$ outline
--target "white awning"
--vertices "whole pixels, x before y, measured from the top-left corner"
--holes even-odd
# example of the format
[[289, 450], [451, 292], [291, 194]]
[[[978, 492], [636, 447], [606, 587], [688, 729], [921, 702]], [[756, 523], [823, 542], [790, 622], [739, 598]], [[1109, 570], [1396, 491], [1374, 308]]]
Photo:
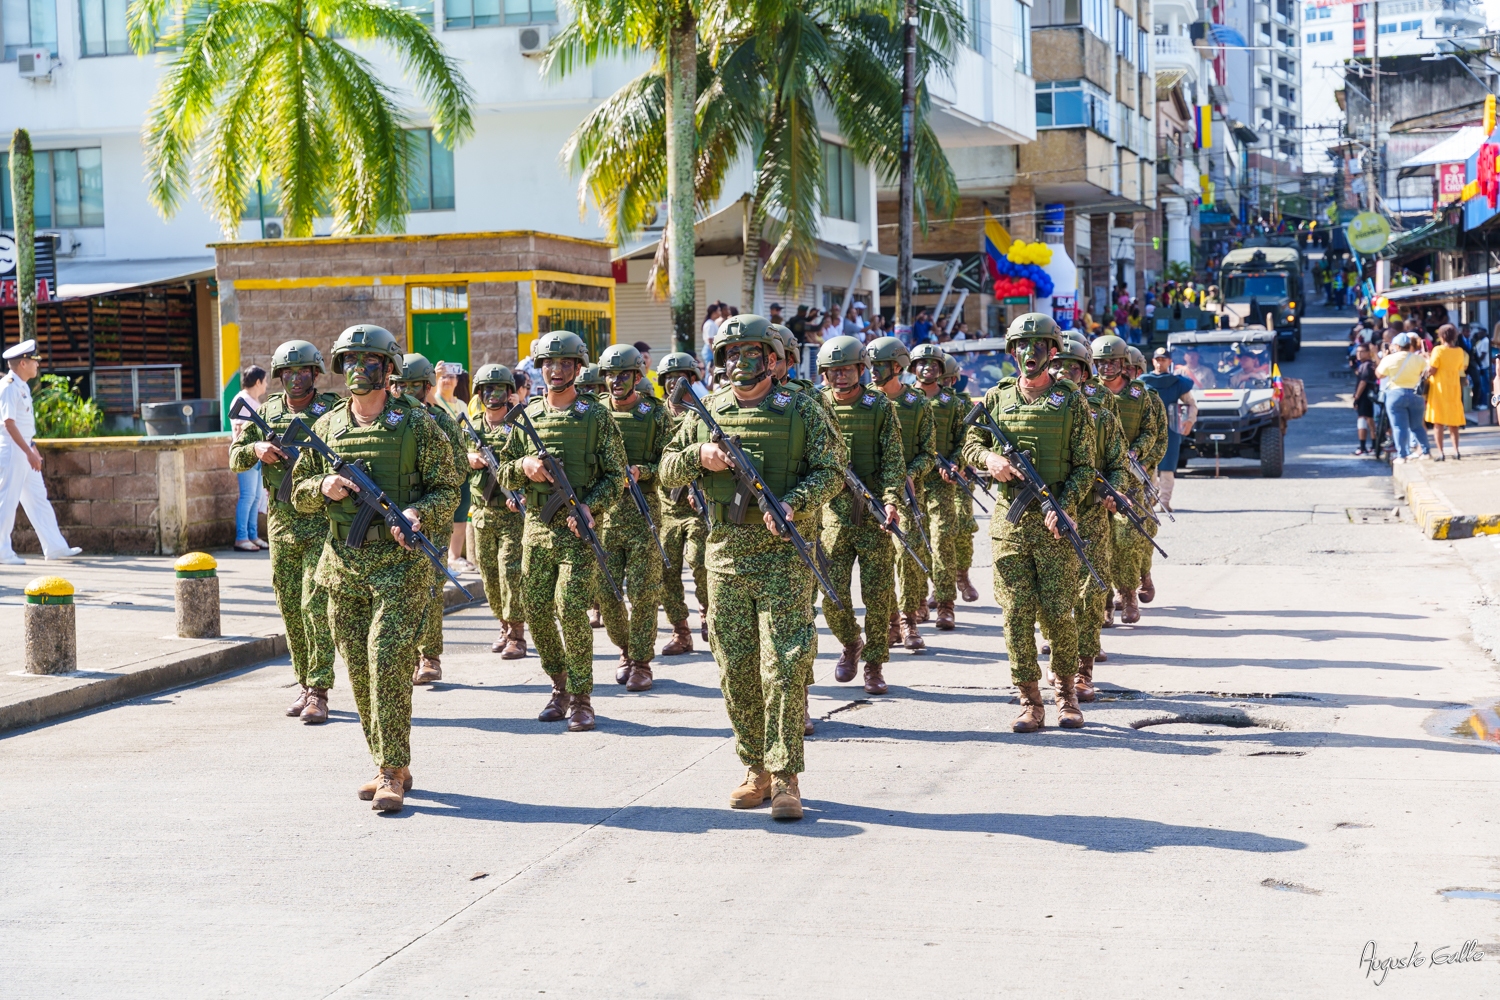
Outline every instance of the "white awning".
[[215, 256], [129, 260], [59, 259], [57, 263], [58, 285], [56, 297], [60, 299], [82, 298], [113, 293], [134, 288], [213, 276], [215, 269]]
[[1485, 137], [1482, 127], [1466, 126], [1441, 141], [1400, 164], [1400, 169], [1464, 162], [1478, 150]]
[[1392, 301], [1440, 301], [1466, 299], [1476, 296], [1484, 297], [1487, 288], [1493, 291], [1500, 290], [1500, 271], [1493, 271], [1487, 275], [1483, 273], [1467, 275], [1457, 278], [1409, 286], [1394, 288], [1384, 294]]

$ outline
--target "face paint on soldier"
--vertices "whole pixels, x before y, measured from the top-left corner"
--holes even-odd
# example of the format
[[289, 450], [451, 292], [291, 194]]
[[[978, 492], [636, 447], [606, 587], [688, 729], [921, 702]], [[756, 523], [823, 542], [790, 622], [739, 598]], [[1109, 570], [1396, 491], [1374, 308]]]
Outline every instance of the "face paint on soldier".
[[284, 390], [288, 400], [294, 408], [301, 408], [314, 396], [317, 370], [310, 366], [296, 366], [283, 369], [280, 378]]
[[1096, 367], [1100, 379], [1108, 385], [1124, 379], [1125, 362], [1121, 359], [1101, 359], [1096, 362]]
[[488, 410], [497, 410], [508, 409], [512, 395], [504, 385], [488, 384], [481, 387], [480, 394], [483, 406]]
[[923, 358], [912, 367], [919, 382], [924, 385], [931, 385], [936, 384], [943, 373], [943, 364], [941, 360], [928, 358]]
[[347, 386], [352, 394], [362, 396], [387, 386], [387, 359], [385, 355], [371, 352], [351, 352], [343, 356], [343, 372]]
[[863, 389], [859, 379], [861, 366], [857, 365], [846, 365], [823, 370], [825, 379], [832, 387], [836, 398], [841, 403], [845, 403]]
[[622, 402], [629, 402], [635, 394], [639, 374], [633, 371], [609, 372], [606, 377], [609, 393], [614, 400]]
[[1038, 339], [1028, 339], [1020, 342], [1016, 357], [1021, 363], [1023, 376], [1028, 379], [1035, 379], [1044, 375], [1050, 360], [1055, 354], [1055, 346], [1046, 341]]
[[874, 386], [883, 386], [899, 374], [898, 362], [892, 360], [887, 361], [876, 361], [871, 368], [871, 381]]
[[725, 366], [734, 385], [741, 388], [752, 388], [768, 377], [770, 373], [768, 353], [762, 344], [754, 343], [730, 345], [725, 352]]
[[541, 363], [542, 376], [549, 392], [560, 393], [566, 391], [576, 379], [579, 369], [579, 362], [570, 358], [546, 358]]

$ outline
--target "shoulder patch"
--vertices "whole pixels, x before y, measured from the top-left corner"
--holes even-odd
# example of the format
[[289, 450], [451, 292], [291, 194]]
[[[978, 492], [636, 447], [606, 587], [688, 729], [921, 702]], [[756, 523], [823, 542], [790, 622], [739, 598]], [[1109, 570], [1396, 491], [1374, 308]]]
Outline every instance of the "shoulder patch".
[[320, 415], [328, 411], [328, 406], [321, 402], [315, 400], [308, 409], [315, 415]]
[[581, 415], [587, 414], [589, 411], [589, 404], [587, 400], [581, 399], [575, 400], [574, 408], [575, 412]]
[[779, 412], [784, 411], [786, 407], [791, 404], [793, 396], [791, 392], [782, 390], [772, 393], [768, 400], [768, 405]]
[[1129, 390], [1132, 398], [1140, 398], [1142, 394], [1142, 387], [1138, 385], [1131, 385]]
[[952, 400], [953, 396], [946, 392], [941, 392], [938, 397], [940, 401], [946, 403]]
[[394, 410], [386, 415], [385, 421], [389, 426], [394, 427], [399, 426], [404, 417], [404, 413]]
[[908, 405], [917, 403], [917, 395], [909, 391], [904, 395], [904, 400]]
[[878, 397], [873, 393], [866, 393], [861, 397], [860, 404], [865, 408], [872, 408]]
[[637, 406], [637, 412], [643, 415], [647, 415], [651, 413], [652, 407], [650, 402], [644, 400]]
[[1091, 384], [1087, 384], [1082, 388], [1086, 395], [1093, 396], [1097, 394], [1097, 387]]
[[1065, 402], [1066, 398], [1065, 394], [1060, 392], [1054, 392], [1047, 397], [1048, 404], [1054, 407], [1060, 406]]

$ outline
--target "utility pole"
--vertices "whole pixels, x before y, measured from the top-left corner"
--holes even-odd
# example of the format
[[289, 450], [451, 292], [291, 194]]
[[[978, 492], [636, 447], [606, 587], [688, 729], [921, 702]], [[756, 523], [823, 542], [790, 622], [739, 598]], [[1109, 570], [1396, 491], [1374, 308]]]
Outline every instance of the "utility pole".
[[1373, 26], [1366, 31], [1370, 31], [1372, 76], [1370, 96], [1371, 115], [1370, 146], [1365, 161], [1365, 175], [1368, 211], [1377, 211], [1376, 188], [1378, 168], [1380, 133], [1379, 119], [1380, 107], [1379, 28], [1379, 0], [1370, 0], [1371, 16], [1368, 23]]
[[16, 250], [16, 283], [20, 342], [36, 337], [36, 296], [34, 198], [34, 161], [29, 131], [18, 127], [13, 134], [10, 148], [9, 165], [11, 180]]
[[914, 286], [912, 267], [912, 251], [914, 216], [914, 166], [913, 162], [918, 19], [915, 0], [906, 0], [903, 36], [904, 55], [902, 87], [901, 135], [899, 155], [898, 245], [897, 252], [897, 301], [896, 324], [908, 327], [912, 321]]

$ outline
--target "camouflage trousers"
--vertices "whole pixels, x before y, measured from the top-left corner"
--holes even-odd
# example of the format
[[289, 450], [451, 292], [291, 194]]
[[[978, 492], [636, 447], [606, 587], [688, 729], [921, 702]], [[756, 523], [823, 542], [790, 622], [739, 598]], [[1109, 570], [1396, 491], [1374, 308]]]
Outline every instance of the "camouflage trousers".
[[957, 539], [962, 532], [958, 506], [958, 486], [943, 481], [940, 476], [931, 476], [925, 483], [926, 528], [932, 545], [929, 564], [936, 601], [956, 601]]
[[598, 574], [591, 554], [588, 562], [564, 562], [558, 556], [565, 554], [554, 548], [530, 546], [522, 554], [521, 581], [526, 617], [542, 667], [553, 678], [566, 673], [566, 686], [569, 694], [591, 694], [593, 685], [593, 632], [588, 619], [588, 611], [595, 600]]
[[972, 568], [974, 551], [974, 537], [980, 529], [974, 514], [974, 504], [967, 496], [960, 494], [957, 498], [960, 525], [960, 529], [954, 536], [954, 556], [956, 571], [961, 573]]
[[830, 630], [843, 646], [851, 645], [860, 639], [860, 628], [853, 611], [852, 584], [854, 564], [858, 560], [861, 593], [865, 608], [863, 660], [869, 663], [884, 663], [889, 659], [888, 624], [895, 600], [894, 560], [895, 556], [894, 541], [890, 535], [873, 525], [873, 517], [860, 527], [845, 523], [833, 523], [837, 518], [828, 517], [823, 526], [822, 535], [829, 559], [827, 575], [845, 608], [841, 610], [825, 597], [822, 608]]
[[490, 507], [475, 507], [473, 515], [479, 566], [484, 583], [487, 602], [494, 616], [502, 622], [520, 622], [525, 616], [520, 589], [521, 541], [524, 525], [524, 515]]
[[334, 641], [347, 666], [353, 693], [368, 747], [377, 766], [395, 768], [409, 765], [412, 703], [412, 677], [417, 638], [426, 625], [424, 618], [429, 613], [435, 568], [424, 558], [403, 563], [391, 571], [397, 574], [395, 584], [375, 587], [357, 578], [346, 578], [328, 589], [329, 615]]
[[604, 528], [600, 534], [601, 544], [606, 551], [610, 575], [628, 598], [629, 604], [617, 598], [600, 576], [598, 583], [599, 608], [609, 639], [632, 660], [647, 664], [653, 659], [662, 587], [663, 563], [655, 542], [644, 526], [631, 525], [619, 528]]
[[995, 597], [1005, 612], [1004, 631], [1014, 684], [1037, 682], [1041, 677], [1033, 626], [1040, 621], [1043, 634], [1052, 644], [1051, 664], [1058, 676], [1073, 676], [1077, 670], [1077, 633], [1074, 612], [1080, 566], [1076, 555], [1066, 539], [1055, 539], [1045, 525], [1039, 505], [1033, 504], [1015, 526], [999, 518], [992, 529]]
[[662, 543], [672, 564], [663, 571], [662, 603], [670, 623], [685, 622], [689, 614], [683, 582], [683, 570], [690, 567], [695, 587], [696, 598], [701, 608], [706, 606], [708, 591], [705, 563], [707, 528], [700, 516], [681, 517], [668, 513], [664, 517]]
[[327, 591], [314, 581], [314, 574], [323, 550], [324, 538], [303, 544], [283, 540], [272, 531], [270, 554], [273, 588], [278, 608], [284, 620], [287, 642], [295, 676], [300, 684], [312, 688], [329, 689], [334, 686], [334, 643], [329, 623]]
[[[429, 598], [427, 605], [427, 612], [423, 620], [423, 629], [417, 645], [418, 656], [440, 657], [444, 649], [443, 635], [444, 593], [443, 583], [446, 578], [440, 576], [437, 586]], [[454, 528], [452, 523], [441, 526], [441, 533], [428, 536], [445, 559]]]
[[[1106, 602], [1111, 599], [1108, 592], [1100, 588], [1087, 571], [1080, 566], [1078, 593], [1074, 608], [1079, 656], [1093, 658], [1101, 651], [1101, 628], [1106, 616]], [[1111, 563], [1112, 527], [1108, 510], [1101, 504], [1091, 504], [1080, 513], [1077, 525], [1080, 536], [1084, 539], [1090, 561], [1105, 579], [1110, 579], [1107, 570]]]
[[817, 630], [811, 617], [813, 577], [801, 562], [789, 559], [774, 570], [750, 574], [709, 573], [709, 633], [711, 649], [720, 668], [722, 693], [736, 739], [736, 752], [744, 765], [779, 772], [803, 772], [803, 691], [817, 652]]
[[[1101, 572], [1116, 590], [1122, 593], [1137, 590], [1141, 582], [1141, 576], [1147, 565], [1147, 553], [1151, 546], [1122, 515], [1111, 515], [1112, 529], [1112, 556], [1108, 575]], [[1135, 483], [1126, 493], [1139, 509], [1145, 509], [1146, 503], [1143, 492]]]
[[[896, 567], [899, 590], [897, 609], [902, 613], [916, 614], [928, 595], [927, 577], [912, 557], [903, 548], [896, 556], [897, 563]], [[924, 561], [929, 561], [933, 556], [924, 549], [921, 533], [917, 531], [912, 513], [907, 503], [898, 504], [899, 524], [911, 545], [924, 555]], [[918, 508], [926, 513], [926, 504], [923, 487], [919, 484], [916, 490]], [[924, 516], [922, 524], [923, 531], [928, 533], [928, 539], [932, 539], [930, 518]]]
[[[1143, 547], [1142, 556], [1142, 575], [1148, 575], [1151, 571], [1155, 549], [1137, 534], [1137, 538]], [[1155, 539], [1160, 529], [1160, 521], [1165, 515], [1159, 514], [1156, 522], [1146, 517], [1146, 530], [1151, 538]], [[1154, 481], [1159, 482], [1160, 478], [1155, 470], [1150, 470]], [[1158, 491], [1162, 488], [1158, 484]]]

